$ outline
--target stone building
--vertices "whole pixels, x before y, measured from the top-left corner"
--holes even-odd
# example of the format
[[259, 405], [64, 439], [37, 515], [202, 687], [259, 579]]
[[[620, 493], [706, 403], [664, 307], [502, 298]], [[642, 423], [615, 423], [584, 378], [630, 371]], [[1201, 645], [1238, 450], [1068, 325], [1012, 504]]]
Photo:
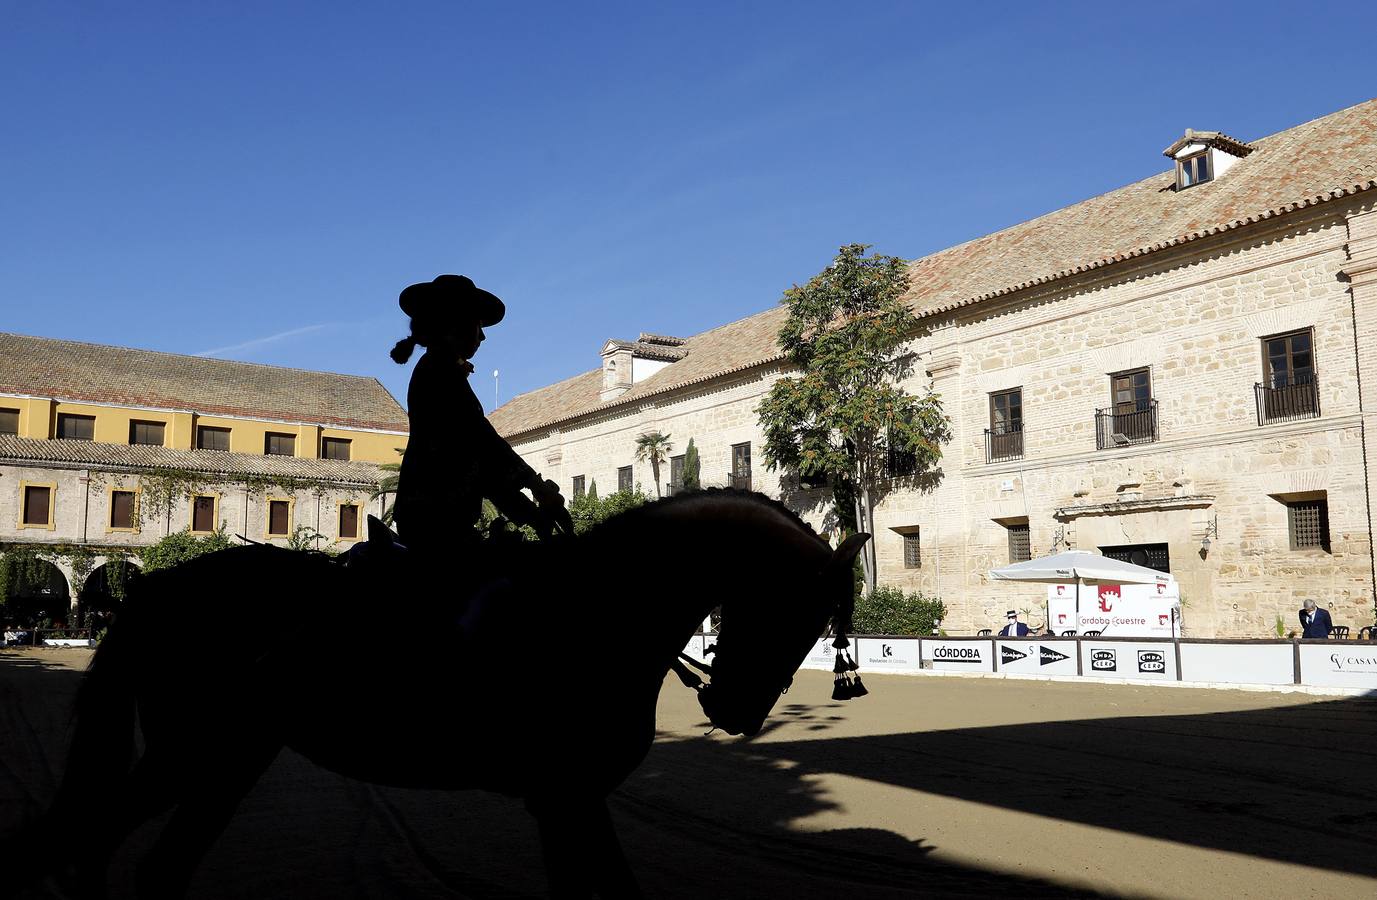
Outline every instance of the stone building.
[[[919, 361], [910, 391], [935, 388], [954, 424], [936, 488], [919, 492], [896, 480], [875, 510], [880, 581], [942, 596], [950, 609], [947, 624], [955, 634], [999, 625], [1011, 605], [1042, 624], [1045, 588], [988, 582], [989, 568], [1066, 548], [1086, 548], [1168, 570], [1181, 582], [1186, 633], [1197, 637], [1270, 635], [1278, 618], [1291, 629], [1302, 598], [1314, 597], [1352, 628], [1373, 622], [1377, 576], [1372, 537], [1377, 356], [1377, 101], [1370, 101], [1253, 142], [1190, 129], [1166, 148], [1167, 170], [1145, 180], [912, 262], [908, 297], [924, 328], [908, 345]], [[652, 429], [673, 435], [676, 454], [692, 436], [701, 452], [705, 483], [742, 483], [808, 509], [822, 494], [763, 470], [755, 406], [774, 380], [788, 371], [775, 340], [785, 311], [780, 306], [681, 341], [648, 335], [604, 345], [602, 367], [513, 399], [491, 418], [530, 463], [572, 491], [577, 479], [650, 484], [648, 467], [633, 460], [635, 437]]]
[[405, 411], [375, 379], [0, 333], [0, 551], [24, 551], [41, 559], [44, 574], [21, 588], [24, 608], [56, 617], [81, 594], [96, 603], [108, 598], [110, 560], [137, 562], [136, 551], [175, 531], [208, 534], [218, 529], [256, 541], [281, 545], [308, 535], [315, 547], [342, 549], [364, 536], [366, 514], [381, 512], [384, 499], [370, 500], [384, 474], [378, 465], [398, 461], [409, 431]]

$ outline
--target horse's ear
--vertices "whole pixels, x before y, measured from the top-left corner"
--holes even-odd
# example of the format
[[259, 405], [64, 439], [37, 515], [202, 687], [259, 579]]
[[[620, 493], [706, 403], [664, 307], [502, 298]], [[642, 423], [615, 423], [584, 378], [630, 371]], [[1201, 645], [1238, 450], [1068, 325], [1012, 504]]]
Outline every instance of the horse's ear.
[[368, 541], [370, 544], [391, 545], [395, 543], [395, 535], [388, 526], [375, 516], [367, 515], [367, 528]]
[[857, 555], [865, 544], [872, 536], [867, 533], [857, 533], [847, 537], [834, 552], [831, 558], [824, 568], [824, 572], [831, 572], [839, 569], [845, 571], [851, 568]]

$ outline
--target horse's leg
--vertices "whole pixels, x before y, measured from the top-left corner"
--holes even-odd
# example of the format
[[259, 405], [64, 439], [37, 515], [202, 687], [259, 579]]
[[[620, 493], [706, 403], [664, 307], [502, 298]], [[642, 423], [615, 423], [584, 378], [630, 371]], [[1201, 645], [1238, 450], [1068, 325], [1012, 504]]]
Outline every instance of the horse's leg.
[[139, 898], [179, 898], [184, 896], [197, 866], [231, 819], [238, 804], [250, 790], [280, 751], [280, 745], [275, 743], [249, 747], [242, 744], [220, 755], [207, 754], [204, 760], [207, 777], [184, 785], [183, 794], [175, 812], [152, 849], [138, 866], [136, 878]]
[[77, 824], [81, 835], [77, 840], [77, 857], [74, 868], [75, 881], [70, 886], [77, 896], [95, 898], [105, 896], [105, 886], [110, 859], [126, 839], [138, 826], [171, 808], [177, 801], [179, 784], [174, 780], [167, 756], [155, 751], [145, 752], [125, 781], [108, 794], [108, 809], [90, 811], [87, 819]]
[[543, 855], [552, 896], [558, 898], [589, 898], [596, 893], [607, 900], [642, 897], [620, 846], [604, 798], [565, 798], [528, 801], [527, 806], [537, 819]]

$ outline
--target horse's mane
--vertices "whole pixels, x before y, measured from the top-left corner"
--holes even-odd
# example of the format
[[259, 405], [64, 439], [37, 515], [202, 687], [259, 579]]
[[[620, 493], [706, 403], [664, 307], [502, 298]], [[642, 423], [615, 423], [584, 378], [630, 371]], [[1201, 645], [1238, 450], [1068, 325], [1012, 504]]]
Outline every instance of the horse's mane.
[[796, 527], [824, 543], [825, 539], [817, 534], [816, 530], [796, 512], [780, 502], [757, 492], [725, 487], [711, 487], [664, 497], [625, 511], [610, 518], [603, 524], [636, 524], [642, 518], [656, 515], [682, 506], [687, 507], [724, 499], [739, 500], [781, 516]]

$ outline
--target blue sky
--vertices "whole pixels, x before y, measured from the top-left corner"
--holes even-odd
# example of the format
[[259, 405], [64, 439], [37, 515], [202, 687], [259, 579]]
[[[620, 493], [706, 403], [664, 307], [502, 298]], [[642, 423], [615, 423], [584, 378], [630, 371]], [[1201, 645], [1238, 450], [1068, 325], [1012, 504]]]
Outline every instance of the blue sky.
[[475, 388], [490, 406], [496, 367], [503, 399], [597, 366], [602, 341], [646, 331], [686, 336], [764, 309], [823, 267], [841, 243], [870, 242], [880, 251], [912, 259], [1162, 171], [1161, 151], [1187, 127], [1221, 130], [1247, 141], [1377, 96], [1377, 55], [1362, 48], [1377, 26], [1377, 4], [1169, 4], [669, 3], [11, 2], [0, 0], [0, 179], [0, 330], [375, 376], [402, 399], [408, 373], [386, 357], [406, 327], [395, 301], [400, 287], [445, 272], [466, 273], [507, 300], [509, 313], [479, 354]]

